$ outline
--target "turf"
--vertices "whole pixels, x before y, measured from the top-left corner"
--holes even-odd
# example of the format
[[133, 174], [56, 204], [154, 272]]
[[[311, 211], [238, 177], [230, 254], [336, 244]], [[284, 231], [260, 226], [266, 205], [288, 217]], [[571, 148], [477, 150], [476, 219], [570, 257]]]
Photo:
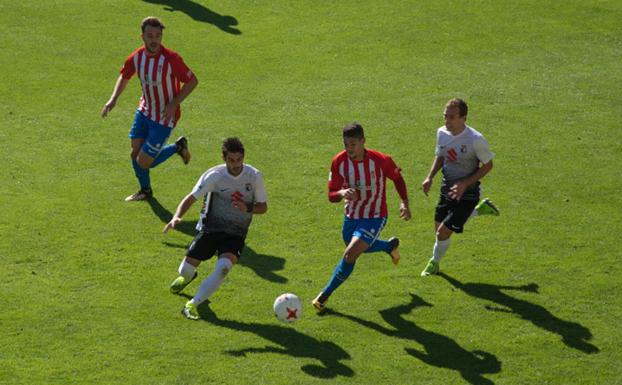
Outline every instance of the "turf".
[[[619, 234], [622, 229], [622, 170], [615, 159], [622, 150], [618, 133], [622, 75], [622, 3], [615, 1], [481, 1], [444, 3], [403, 1], [273, 2], [141, 1], [1, 1], [0, 23], [2, 104], [0, 194], [0, 384], [133, 384], [513, 384], [622, 384], [619, 320], [622, 316]], [[167, 291], [193, 232], [198, 208], [188, 214], [178, 232], [162, 235], [161, 228], [204, 170], [218, 163], [221, 139], [239, 135], [247, 147], [246, 161], [263, 171], [269, 196], [269, 212], [254, 219], [244, 256], [196, 322], [187, 321], [178, 313], [200, 280], [177, 297]], [[401, 237], [402, 262], [396, 269], [386, 255], [364, 255], [349, 280], [333, 295], [327, 315], [315, 316], [309, 302], [325, 284], [341, 254], [341, 207], [326, 200], [326, 182], [330, 158], [341, 149], [340, 128], [354, 119], [366, 127], [367, 147], [390, 153], [403, 170], [408, 185], [414, 217], [409, 223], [398, 219], [396, 192], [389, 191], [390, 221], [383, 234]], [[141, 90], [134, 78], [107, 120], [99, 117], [125, 57], [140, 44], [139, 20], [148, 15], [161, 16], [166, 24], [164, 44], [180, 53], [199, 78], [199, 87], [183, 104], [183, 118], [175, 134], [189, 136], [193, 160], [187, 167], [176, 157], [151, 172], [156, 200], [128, 205], [122, 198], [138, 189], [129, 161], [128, 132]], [[418, 189], [432, 161], [436, 128], [442, 124], [442, 106], [450, 97], [464, 97], [470, 105], [469, 124], [484, 133], [496, 155], [494, 170], [484, 180], [484, 192], [501, 208], [501, 216], [475, 218], [453, 242], [438, 277], [419, 277], [432, 249], [437, 180], [428, 199]], [[291, 326], [280, 323], [271, 315], [272, 300], [285, 291], [299, 294], [305, 305], [303, 318]], [[213, 261], [200, 266], [201, 279], [211, 272]]]

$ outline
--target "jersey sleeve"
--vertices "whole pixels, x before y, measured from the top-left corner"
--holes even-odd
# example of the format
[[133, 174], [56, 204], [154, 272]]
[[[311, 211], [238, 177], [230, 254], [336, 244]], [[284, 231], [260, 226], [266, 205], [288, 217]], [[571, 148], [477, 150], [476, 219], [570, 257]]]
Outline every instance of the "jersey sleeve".
[[215, 191], [216, 173], [208, 171], [201, 176], [195, 185], [191, 192], [191, 193], [195, 199], [200, 200], [204, 196], [209, 193]]
[[172, 70], [173, 75], [179, 79], [182, 83], [186, 83], [190, 81], [194, 76], [194, 74], [185, 63], [180, 55], [176, 54], [172, 54], [169, 58]]
[[396, 164], [390, 156], [386, 155], [383, 161], [383, 170], [388, 179], [394, 180], [398, 179], [402, 177], [401, 172], [401, 170]]
[[404, 179], [401, 173], [401, 170], [396, 164], [390, 156], [385, 155], [383, 165], [383, 170], [386, 176], [394, 182], [398, 194], [403, 201], [408, 201], [408, 197], [406, 184]]
[[487, 141], [483, 138], [479, 138], [473, 142], [473, 148], [477, 157], [482, 164], [485, 164], [489, 162], [494, 158], [495, 154], [490, 151]]
[[435, 156], [438, 157], [442, 156], [440, 145], [440, 137], [441, 133], [440, 129], [438, 130], [437, 131], [436, 139], [435, 152]]
[[125, 61], [120, 71], [120, 73], [124, 79], [131, 79], [132, 76], [136, 73], [136, 69], [134, 63], [134, 59], [135, 53], [132, 53]]
[[344, 180], [342, 176], [341, 176], [339, 172], [339, 168], [337, 159], [333, 159], [330, 170], [329, 174], [328, 187], [328, 197], [331, 202], [339, 202], [342, 198], [338, 191], [342, 188], [344, 184]]
[[259, 203], [266, 203], [267, 201], [267, 195], [263, 179], [261, 172], [258, 172], [256, 176], [255, 182], [254, 197], [254, 202]]

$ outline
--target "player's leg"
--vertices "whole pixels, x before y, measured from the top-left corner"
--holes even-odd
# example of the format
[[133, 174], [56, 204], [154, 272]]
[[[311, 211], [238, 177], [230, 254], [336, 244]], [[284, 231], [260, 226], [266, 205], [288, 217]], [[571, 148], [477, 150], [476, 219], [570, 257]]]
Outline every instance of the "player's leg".
[[196, 270], [201, 261], [185, 255], [185, 257], [180, 264], [178, 270], [179, 276], [171, 283], [170, 287], [170, 291], [175, 294], [180, 292], [197, 277], [198, 274]]
[[241, 237], [233, 236], [222, 233], [215, 235], [219, 256], [213, 271], [200, 285], [195, 295], [191, 300], [187, 302], [182, 312], [187, 318], [194, 319], [198, 318], [198, 314], [196, 310], [199, 305], [210, 297], [220, 286], [232, 268], [238, 261], [241, 255], [241, 251], [244, 246], [244, 239]]
[[312, 302], [313, 306], [320, 311], [324, 309], [327, 301], [330, 296], [351, 274], [354, 268], [356, 261], [360, 255], [366, 251], [370, 244], [360, 238], [356, 235], [354, 235], [344, 252], [343, 257], [336, 267], [331, 278], [326, 286]]
[[199, 232], [194, 238], [187, 250], [185, 258], [182, 261], [178, 269], [179, 276], [170, 284], [170, 291], [175, 294], [180, 292], [191, 282], [197, 277], [197, 268], [201, 262], [212, 257], [216, 251], [216, 246], [210, 236], [204, 232]]
[[148, 168], [147, 171], [139, 165], [137, 159], [148, 135], [148, 119], [139, 112], [137, 112], [135, 116], [134, 122], [128, 136], [131, 142], [131, 160], [133, 169], [140, 186], [140, 190], [137, 192], [125, 198], [125, 201], [135, 201], [149, 199], [152, 195]]
[[147, 169], [155, 167], [166, 160], [171, 156], [176, 153], [176, 148], [175, 144], [166, 145], [166, 142], [172, 131], [171, 127], [167, 127], [150, 120], [148, 120], [148, 134], [144, 144], [143, 145], [137, 159], [139, 164], [143, 169]]
[[399, 250], [398, 250], [400, 239], [396, 237], [391, 237], [387, 241], [379, 239], [380, 234], [386, 223], [387, 219], [385, 218], [378, 218], [376, 219], [368, 219], [363, 221], [370, 221], [369, 228], [372, 234], [369, 234], [369, 239], [364, 239], [370, 243], [370, 247], [364, 253], [370, 253], [382, 251], [390, 255], [392, 260], [393, 264], [398, 265], [400, 258]]
[[435, 219], [437, 226], [435, 243], [433, 248], [432, 257], [420, 275], [425, 276], [436, 274], [440, 271], [440, 261], [446, 253], [450, 245], [450, 239], [453, 233], [462, 233], [465, 224], [478, 202], [475, 200], [462, 200], [458, 201], [441, 198], [439, 205], [440, 209], [437, 208]]

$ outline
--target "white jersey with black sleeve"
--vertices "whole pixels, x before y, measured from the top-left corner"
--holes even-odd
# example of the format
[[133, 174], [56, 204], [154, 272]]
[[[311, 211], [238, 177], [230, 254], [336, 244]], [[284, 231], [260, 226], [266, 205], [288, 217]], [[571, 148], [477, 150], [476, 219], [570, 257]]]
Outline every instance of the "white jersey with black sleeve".
[[[437, 130], [437, 144], [435, 152], [435, 156], [444, 158], [442, 170], [443, 175], [443, 179], [441, 187], [441, 194], [447, 196], [449, 190], [454, 183], [471, 175], [479, 168], [480, 163], [485, 164], [489, 162], [494, 158], [495, 154], [490, 151], [487, 141], [481, 133], [467, 125], [463, 131], [459, 134], [454, 136], [444, 125]], [[479, 199], [479, 181], [466, 190], [461, 199]]]
[[241, 211], [232, 205], [233, 200], [243, 200], [248, 207], [253, 207], [254, 203], [267, 203], [267, 197], [261, 172], [252, 166], [244, 164], [242, 172], [235, 177], [228, 173], [226, 165], [222, 164], [207, 170], [198, 180], [191, 193], [197, 200], [203, 199], [203, 205], [198, 223], [196, 227], [198, 231], [213, 232], [223, 232], [245, 238], [252, 219], [251, 213]]

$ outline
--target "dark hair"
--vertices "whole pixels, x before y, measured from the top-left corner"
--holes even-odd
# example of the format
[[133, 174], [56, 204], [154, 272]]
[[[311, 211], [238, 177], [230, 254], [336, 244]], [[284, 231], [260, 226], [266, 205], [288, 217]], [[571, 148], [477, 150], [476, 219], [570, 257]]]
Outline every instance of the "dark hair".
[[454, 107], [458, 108], [459, 110], [459, 116], [462, 117], [466, 117], [468, 113], [468, 107], [466, 103], [463, 99], [457, 98], [453, 98], [446, 103], [445, 108]]
[[244, 147], [242, 143], [239, 138], [235, 137], [230, 137], [223, 140], [222, 147], [222, 153], [224, 158], [229, 153], [240, 153], [244, 156]]
[[343, 128], [343, 138], [352, 138], [363, 139], [364, 137], [364, 130], [362, 126], [357, 122], [353, 122], [348, 124]]
[[142, 32], [144, 33], [147, 26], [156, 27], [160, 28], [162, 31], [165, 27], [164, 25], [159, 18], [151, 16], [149, 16], [142, 20], [141, 27]]

